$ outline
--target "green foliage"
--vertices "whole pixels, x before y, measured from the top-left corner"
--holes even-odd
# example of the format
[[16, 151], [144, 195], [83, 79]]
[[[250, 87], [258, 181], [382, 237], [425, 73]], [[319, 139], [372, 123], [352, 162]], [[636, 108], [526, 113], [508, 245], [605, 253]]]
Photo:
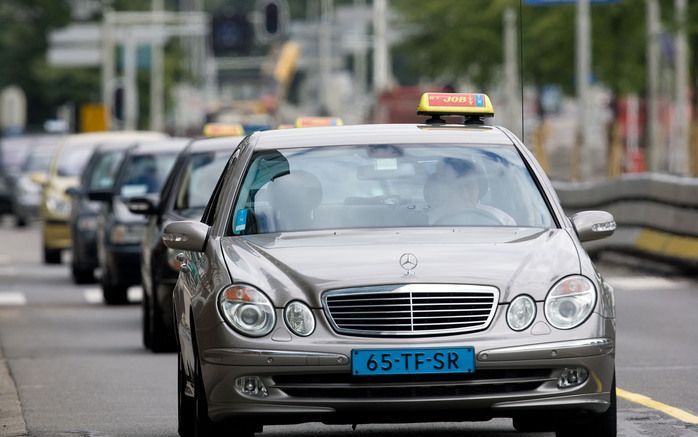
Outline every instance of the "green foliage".
[[[513, 8], [523, 23], [523, 78], [525, 83], [536, 85], [557, 84], [570, 94], [574, 91], [575, 77], [575, 5], [564, 5], [541, 7], [521, 6], [517, 0], [397, 0], [392, 3], [411, 30], [405, 42], [396, 48], [397, 53], [412, 53], [407, 71], [416, 70], [421, 75], [432, 79], [453, 81], [466, 78], [483, 87], [491, 84], [503, 61], [503, 13], [506, 8]], [[594, 78], [619, 93], [642, 92], [645, 86], [645, 55], [646, 47], [645, 24], [645, 2], [641, 0], [622, 0], [614, 5], [592, 5], [592, 61]], [[673, 2], [662, 1], [665, 22], [670, 23]], [[688, 19], [692, 36], [698, 29], [697, 20]], [[696, 5], [689, 5], [691, 17], [698, 18]]]

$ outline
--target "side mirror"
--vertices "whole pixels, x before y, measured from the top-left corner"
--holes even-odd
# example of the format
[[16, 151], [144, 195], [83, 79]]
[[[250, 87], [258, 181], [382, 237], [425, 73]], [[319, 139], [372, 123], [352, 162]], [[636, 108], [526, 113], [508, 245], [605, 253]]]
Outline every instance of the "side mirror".
[[616, 228], [616, 223], [612, 214], [604, 211], [582, 211], [572, 216], [571, 220], [579, 239], [583, 242], [601, 239], [612, 235]]
[[158, 201], [155, 199], [150, 197], [136, 196], [137, 197], [128, 198], [125, 203], [130, 212], [134, 214], [147, 215], [156, 215], [158, 212]]
[[30, 179], [32, 182], [40, 186], [46, 186], [48, 183], [48, 177], [45, 173], [41, 172], [35, 172], [31, 174]]
[[113, 194], [111, 190], [92, 190], [87, 193], [88, 200], [94, 201], [105, 202], [109, 202], [113, 199]]
[[73, 198], [76, 198], [81, 196], [83, 192], [81, 188], [77, 187], [70, 187], [65, 190], [65, 193], [69, 196]]
[[180, 221], [170, 223], [165, 227], [162, 239], [164, 243], [169, 249], [199, 252], [203, 252], [210, 227], [203, 223], [195, 221]]

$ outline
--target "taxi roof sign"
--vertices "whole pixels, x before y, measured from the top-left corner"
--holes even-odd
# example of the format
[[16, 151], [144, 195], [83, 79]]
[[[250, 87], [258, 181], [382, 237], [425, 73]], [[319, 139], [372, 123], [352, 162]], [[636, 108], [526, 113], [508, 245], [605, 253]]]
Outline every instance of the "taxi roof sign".
[[427, 92], [422, 95], [417, 112], [420, 115], [430, 115], [433, 117], [426, 123], [446, 123], [439, 116], [457, 115], [464, 116], [467, 124], [472, 122], [481, 123], [481, 117], [494, 117], [494, 110], [490, 99], [486, 94], [478, 93], [433, 93]]
[[243, 126], [240, 124], [216, 123], [209, 123], [204, 126], [203, 133], [206, 137], [236, 136], [243, 136], [245, 133]]
[[343, 124], [343, 119], [336, 117], [298, 117], [295, 122], [295, 128], [310, 127], [340, 126], [344, 125]]

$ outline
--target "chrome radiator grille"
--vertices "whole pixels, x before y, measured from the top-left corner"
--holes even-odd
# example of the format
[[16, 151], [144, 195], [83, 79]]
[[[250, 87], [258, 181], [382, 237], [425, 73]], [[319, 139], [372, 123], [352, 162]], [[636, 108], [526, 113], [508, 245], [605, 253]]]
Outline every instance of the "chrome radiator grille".
[[406, 284], [356, 288], [328, 291], [323, 296], [323, 306], [330, 322], [338, 333], [369, 336], [412, 336], [469, 332], [485, 329], [492, 320], [498, 303], [499, 294], [496, 287], [469, 285], [433, 284]]

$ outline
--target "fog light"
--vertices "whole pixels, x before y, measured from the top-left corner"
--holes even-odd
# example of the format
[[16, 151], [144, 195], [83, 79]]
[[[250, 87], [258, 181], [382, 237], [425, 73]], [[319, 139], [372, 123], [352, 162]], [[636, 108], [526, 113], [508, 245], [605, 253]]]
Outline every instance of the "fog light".
[[266, 387], [262, 381], [260, 377], [254, 376], [247, 376], [245, 377], [241, 377], [236, 379], [235, 384], [237, 390], [241, 393], [248, 396], [260, 397], [264, 397], [268, 396], [268, 392]]
[[571, 368], [573, 369], [564, 368], [558, 380], [558, 388], [567, 388], [572, 387], [583, 384], [587, 380], [588, 376], [588, 371], [584, 368]]

